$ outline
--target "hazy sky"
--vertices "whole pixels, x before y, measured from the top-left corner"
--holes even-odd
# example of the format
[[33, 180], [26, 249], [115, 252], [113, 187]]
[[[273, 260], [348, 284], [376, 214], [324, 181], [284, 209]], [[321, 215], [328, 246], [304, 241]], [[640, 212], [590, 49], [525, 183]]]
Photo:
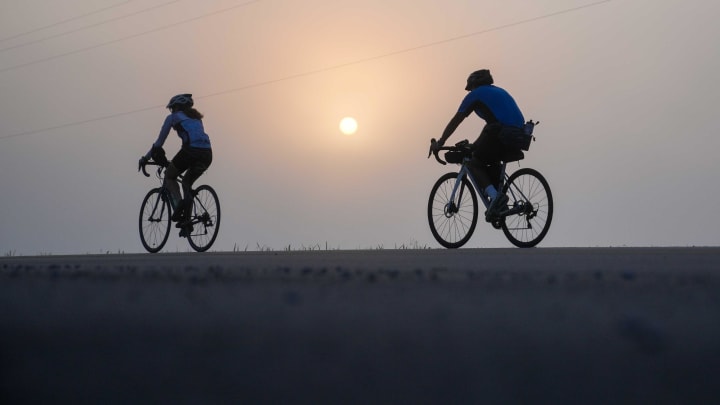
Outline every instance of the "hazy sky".
[[[720, 124], [715, 110], [720, 104], [719, 2], [712, 0], [620, 0], [604, 1], [534, 0], [175, 0], [2, 0], [0, 12], [0, 254], [62, 254], [143, 251], [137, 229], [139, 205], [146, 192], [158, 183], [137, 173], [137, 160], [152, 144], [167, 112], [163, 107], [172, 94], [193, 92], [214, 146], [214, 164], [197, 184], [210, 183], [219, 193], [222, 209], [221, 231], [213, 250], [324, 246], [347, 249], [410, 246], [438, 247], [427, 225], [426, 208], [430, 188], [440, 175], [455, 168], [426, 159], [430, 137], [438, 137], [462, 100], [466, 75], [479, 68], [490, 68], [497, 84], [513, 94], [526, 117], [541, 121], [533, 146], [520, 166], [538, 168], [549, 180], [555, 199], [555, 215], [550, 232], [540, 246], [617, 246], [716, 245], [720, 242], [719, 185]], [[502, 233], [481, 222], [467, 247], [510, 247]], [[475, 139], [484, 122], [472, 115], [450, 140]], [[360, 130], [351, 136], [341, 134], [337, 125], [344, 116], [356, 117]], [[190, 247], [174, 233], [163, 251], [186, 251]], [[172, 157], [181, 144], [173, 132], [165, 148]]]

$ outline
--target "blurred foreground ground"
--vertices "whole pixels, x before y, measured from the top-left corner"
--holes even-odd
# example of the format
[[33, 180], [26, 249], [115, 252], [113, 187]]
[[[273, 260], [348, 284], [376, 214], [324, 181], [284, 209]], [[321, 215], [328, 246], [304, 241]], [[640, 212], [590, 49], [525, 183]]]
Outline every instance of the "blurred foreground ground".
[[454, 404], [525, 403], [529, 404], [720, 403], [720, 248], [616, 248], [612, 249], [553, 249], [403, 250], [56, 256], [0, 258], [0, 403], [207, 404], [233, 403]]

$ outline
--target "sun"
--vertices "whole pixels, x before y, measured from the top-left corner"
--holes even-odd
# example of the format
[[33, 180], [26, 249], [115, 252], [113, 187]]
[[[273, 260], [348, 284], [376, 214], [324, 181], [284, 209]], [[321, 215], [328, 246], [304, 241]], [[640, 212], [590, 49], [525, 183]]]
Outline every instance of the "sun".
[[340, 122], [339, 127], [341, 132], [346, 135], [350, 135], [354, 134], [357, 130], [358, 126], [357, 122], [354, 118], [350, 117], [344, 117]]

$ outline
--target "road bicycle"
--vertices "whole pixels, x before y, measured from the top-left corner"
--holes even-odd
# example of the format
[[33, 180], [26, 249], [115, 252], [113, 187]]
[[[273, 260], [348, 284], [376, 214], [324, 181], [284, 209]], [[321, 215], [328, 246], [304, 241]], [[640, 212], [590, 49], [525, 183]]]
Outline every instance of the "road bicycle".
[[[476, 227], [478, 220], [478, 193], [487, 210], [490, 205], [490, 199], [474, 178], [470, 169], [470, 163], [473, 159], [473, 145], [465, 140], [453, 146], [438, 148], [430, 147], [437, 161], [444, 165], [448, 162], [461, 165], [459, 172], [451, 172], [440, 177], [432, 188], [429, 199], [427, 213], [431, 231], [436, 240], [445, 248], [459, 248], [468, 242]], [[530, 168], [522, 168], [509, 175], [505, 172], [508, 163], [524, 159], [524, 153], [520, 149], [503, 153], [497, 165], [489, 166], [495, 172], [491, 177], [496, 178], [495, 188], [509, 197], [508, 203], [497, 211], [486, 216], [486, 220], [496, 229], [501, 229], [508, 240], [517, 247], [534, 247], [547, 235], [553, 216], [553, 197], [547, 181], [538, 171]], [[446, 151], [444, 162], [437, 154], [442, 150]]]
[[[161, 186], [150, 190], [142, 201], [139, 218], [139, 230], [141, 242], [146, 250], [151, 253], [157, 253], [163, 248], [168, 239], [171, 229], [172, 204], [170, 202], [170, 192], [164, 185], [165, 167], [157, 162], [150, 161], [141, 166], [144, 176], [150, 177], [146, 170], [145, 165], [158, 166], [156, 177], [160, 180]], [[180, 230], [180, 237], [185, 237], [192, 248], [198, 252], [203, 252], [209, 249], [215, 241], [219, 230], [221, 214], [218, 196], [214, 189], [208, 185], [202, 185], [192, 190], [193, 198], [193, 204], [185, 220], [178, 222], [177, 226]], [[177, 180], [183, 180], [181, 175]]]

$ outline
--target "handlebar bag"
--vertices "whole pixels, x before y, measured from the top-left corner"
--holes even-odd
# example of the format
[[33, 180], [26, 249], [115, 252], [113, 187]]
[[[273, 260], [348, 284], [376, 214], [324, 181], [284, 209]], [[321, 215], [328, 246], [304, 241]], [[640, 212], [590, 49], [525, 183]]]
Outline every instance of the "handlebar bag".
[[463, 151], [452, 150], [445, 153], [445, 161], [449, 163], [462, 163], [465, 156], [467, 156], [467, 153]]

